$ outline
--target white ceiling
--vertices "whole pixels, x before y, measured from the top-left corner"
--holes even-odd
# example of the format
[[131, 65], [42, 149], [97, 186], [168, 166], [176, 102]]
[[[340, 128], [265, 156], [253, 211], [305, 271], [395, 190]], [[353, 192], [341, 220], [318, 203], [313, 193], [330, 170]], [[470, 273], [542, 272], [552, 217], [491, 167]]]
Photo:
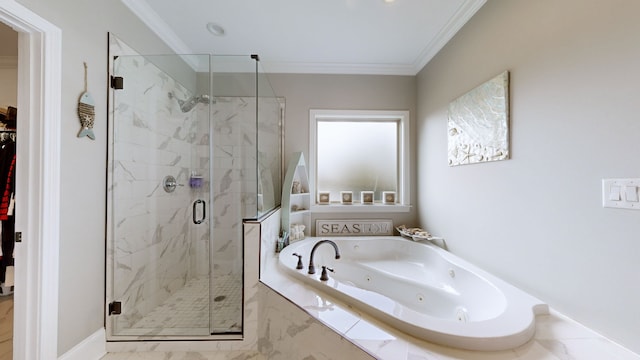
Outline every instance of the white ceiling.
[[[128, 7], [175, 51], [181, 54], [260, 55], [262, 67], [269, 73], [318, 73], [415, 75], [455, 34], [487, 0], [396, 0], [389, 4], [381, 0], [120, 0]], [[209, 21], [218, 24], [225, 29], [225, 36], [214, 36], [205, 29]]]

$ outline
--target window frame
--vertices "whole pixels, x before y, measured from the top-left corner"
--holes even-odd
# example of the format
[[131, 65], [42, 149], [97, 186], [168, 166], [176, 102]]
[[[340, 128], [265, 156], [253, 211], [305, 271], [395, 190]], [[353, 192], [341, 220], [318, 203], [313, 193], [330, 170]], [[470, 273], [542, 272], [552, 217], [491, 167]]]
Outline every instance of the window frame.
[[[311, 202], [311, 211], [319, 213], [338, 212], [360, 212], [364, 213], [383, 212], [409, 212], [411, 207], [410, 202], [410, 139], [409, 135], [410, 121], [410, 112], [397, 110], [337, 110], [311, 109], [309, 115], [309, 192], [313, 198]], [[398, 188], [396, 192], [396, 204], [386, 204], [378, 203], [365, 205], [356, 203], [347, 205], [338, 203], [318, 204], [317, 185], [317, 123], [324, 120], [373, 121], [398, 121]]]

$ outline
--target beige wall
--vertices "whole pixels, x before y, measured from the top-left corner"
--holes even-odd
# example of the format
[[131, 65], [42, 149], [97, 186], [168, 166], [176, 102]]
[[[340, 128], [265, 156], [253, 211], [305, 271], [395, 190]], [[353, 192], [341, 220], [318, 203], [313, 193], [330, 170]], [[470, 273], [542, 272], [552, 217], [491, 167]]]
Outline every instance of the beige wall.
[[335, 214], [313, 214], [312, 219], [312, 235], [315, 232], [315, 219], [358, 218], [378, 218], [393, 219], [395, 225], [404, 224], [410, 225], [415, 223], [416, 215], [415, 179], [416, 179], [414, 150], [416, 141], [414, 133], [416, 114], [416, 78], [412, 76], [348, 75], [269, 74], [268, 78], [276, 95], [286, 99], [285, 129], [285, 168], [292, 152], [303, 151], [308, 162], [309, 146], [309, 109], [388, 110], [409, 110], [411, 118], [411, 141], [412, 147], [411, 202], [413, 206], [410, 212], [403, 213]]
[[[314, 75], [273, 75], [269, 77], [277, 95], [287, 97], [285, 154], [308, 150], [308, 109], [410, 109], [412, 118], [413, 166], [412, 204], [420, 204], [420, 224], [446, 237], [451, 250], [550, 302], [556, 308], [638, 352], [640, 288], [637, 284], [640, 223], [638, 212], [601, 208], [600, 180], [605, 177], [640, 177], [635, 156], [640, 154], [638, 142], [640, 123], [637, 119], [640, 52], [640, 22], [636, 21], [640, 3], [630, 0], [566, 0], [491, 0], [417, 77]], [[60, 261], [59, 354], [63, 353], [103, 326], [105, 209], [107, 32], [113, 32], [141, 53], [166, 53], [171, 52], [118, 1], [17, 0], [63, 30], [61, 242]], [[449, 101], [505, 69], [512, 71], [512, 159], [504, 162], [448, 168], [446, 160], [446, 112]], [[83, 60], [89, 65], [89, 90], [96, 100], [96, 141], [78, 139], [77, 100], [83, 89]], [[417, 223], [416, 212], [390, 216], [397, 223]]]
[[[105, 285], [105, 183], [107, 131], [106, 115], [107, 87], [107, 32], [113, 32], [142, 53], [170, 53], [169, 49], [118, 1], [85, 1], [63, 0], [50, 1], [34, 0], [18, 0], [21, 4], [60, 28], [62, 32], [62, 80], [61, 179], [61, 208], [59, 314], [58, 354], [62, 354], [104, 326], [103, 311]], [[84, 61], [88, 66], [88, 89], [96, 100], [95, 141], [77, 137], [80, 126], [77, 114], [78, 99], [84, 88]]]
[[18, 56], [18, 39], [17, 32], [7, 25], [0, 22], [0, 44], [3, 44], [0, 47], [0, 57], [7, 56]]
[[[490, 0], [455, 37], [418, 75], [418, 95], [417, 148], [419, 217], [422, 225], [445, 237], [452, 251], [547, 301], [555, 308], [635, 351], [640, 353], [640, 306], [640, 260], [640, 212], [601, 208], [601, 179], [611, 177], [639, 177], [640, 137], [639, 101], [640, 27], [640, 2], [629, 0], [537, 0]], [[447, 167], [447, 106], [450, 101], [504, 70], [511, 71], [511, 161]]]
[[5, 108], [8, 106], [17, 106], [17, 55], [18, 49], [17, 44], [18, 34], [10, 27], [0, 22], [0, 53], [0, 107]]
[[[0, 107], [5, 109], [9, 106], [17, 107], [17, 64], [13, 69], [10, 65], [4, 68], [1, 63], [0, 66]], [[0, 57], [0, 63], [3, 61]]]

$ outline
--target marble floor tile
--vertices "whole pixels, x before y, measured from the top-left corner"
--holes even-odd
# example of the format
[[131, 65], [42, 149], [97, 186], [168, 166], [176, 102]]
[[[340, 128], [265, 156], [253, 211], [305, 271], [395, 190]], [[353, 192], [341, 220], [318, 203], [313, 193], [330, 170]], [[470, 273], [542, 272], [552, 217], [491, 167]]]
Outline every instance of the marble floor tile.
[[537, 340], [547, 351], [562, 360], [570, 360], [574, 359], [587, 360], [612, 359], [625, 360], [638, 359], [637, 355], [621, 347], [613, 346], [608, 340], [601, 338], [586, 338], [582, 339], [543, 340]]
[[110, 353], [102, 357], [101, 360], [266, 360], [266, 358], [256, 351], [224, 351], [222, 352], [147, 352], [125, 353]]

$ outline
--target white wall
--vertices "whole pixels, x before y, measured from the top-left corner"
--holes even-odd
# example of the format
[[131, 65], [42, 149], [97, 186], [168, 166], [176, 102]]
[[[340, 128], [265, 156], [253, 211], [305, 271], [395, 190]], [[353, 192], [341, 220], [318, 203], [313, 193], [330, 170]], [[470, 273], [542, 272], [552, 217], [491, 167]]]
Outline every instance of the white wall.
[[[601, 179], [611, 177], [640, 177], [637, 158], [640, 154], [640, 103], [638, 99], [640, 81], [639, 2], [630, 0], [537, 0], [490, 0], [434, 59], [418, 74], [418, 140], [417, 148], [419, 217], [422, 225], [445, 237], [452, 251], [549, 302], [553, 307], [639, 353], [640, 288], [638, 278], [640, 271], [640, 211], [606, 209], [601, 207]], [[450, 101], [504, 70], [511, 71], [511, 160], [454, 167], [447, 166], [447, 107]]]
[[[309, 109], [377, 110], [409, 110], [411, 118], [411, 168], [415, 169], [415, 159], [414, 154], [416, 140], [415, 136], [416, 112], [416, 78], [411, 76], [350, 75], [269, 74], [268, 78], [276, 95], [286, 98], [285, 119], [285, 169], [292, 153], [302, 151], [308, 161], [309, 149]], [[356, 218], [385, 218], [392, 219], [396, 225], [404, 224], [411, 225], [415, 224], [416, 214], [415, 180], [416, 172], [412, 171], [411, 179], [412, 209], [408, 213], [330, 214], [312, 214], [312, 234], [315, 234], [315, 219]]]
[[[105, 286], [104, 282], [105, 240], [105, 179], [107, 132], [106, 116], [107, 86], [107, 32], [113, 32], [139, 51], [145, 53], [170, 53], [169, 49], [162, 43], [134, 16], [118, 1], [108, 1], [92, 0], [88, 1], [60, 0], [53, 1], [17, 0], [23, 5], [58, 27], [62, 30], [62, 74], [61, 185], [60, 284], [58, 353], [62, 354], [104, 326], [103, 311]], [[95, 141], [76, 138], [80, 125], [77, 115], [77, 101], [84, 88], [84, 72], [83, 61], [88, 63], [88, 87], [96, 102]]]

